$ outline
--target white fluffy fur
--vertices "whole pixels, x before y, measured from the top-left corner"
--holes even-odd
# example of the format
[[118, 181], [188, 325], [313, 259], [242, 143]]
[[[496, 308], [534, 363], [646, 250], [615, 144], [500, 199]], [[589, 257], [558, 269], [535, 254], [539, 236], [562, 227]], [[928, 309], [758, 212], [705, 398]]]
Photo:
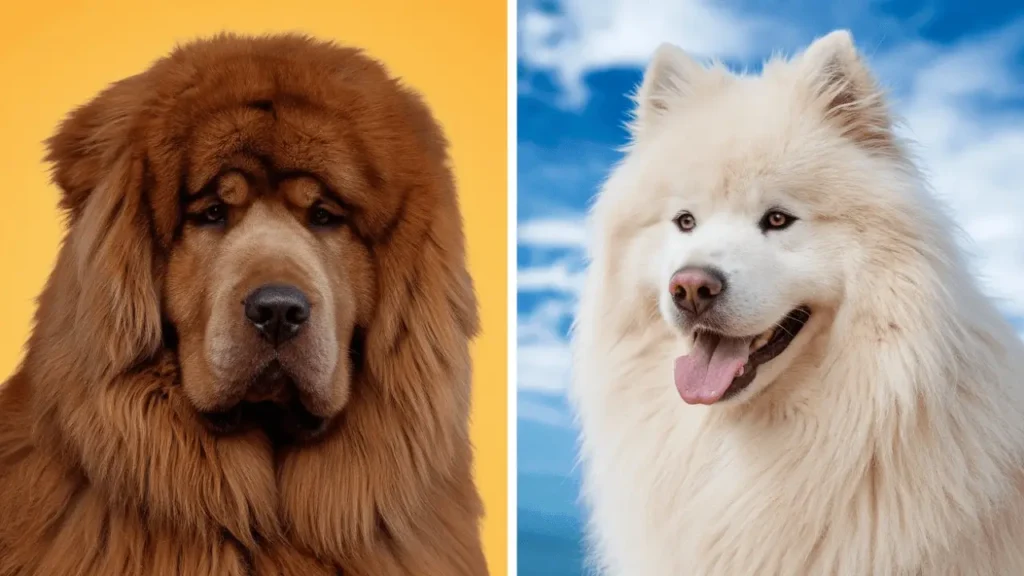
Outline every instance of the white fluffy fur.
[[[592, 510], [593, 555], [600, 573], [618, 576], [859, 575], [995, 576], [1024, 575], [1024, 345], [980, 291], [956, 246], [956, 222], [938, 207], [890, 126], [890, 115], [848, 32], [833, 32], [791, 60], [770, 60], [759, 76], [736, 76], [718, 66], [701, 67], [676, 47], [660, 47], [638, 92], [633, 144], [604, 187], [591, 215], [595, 242], [574, 336], [575, 373], [571, 392], [581, 425], [586, 499]], [[665, 302], [670, 271], [688, 264], [714, 264], [730, 278], [730, 326], [740, 334], [757, 334], [800, 303], [812, 306], [813, 317], [781, 356], [761, 367], [755, 382], [736, 398], [708, 407], [685, 405], [673, 385], [673, 361], [692, 344]], [[764, 234], [756, 226], [765, 209], [782, 205], [801, 220], [786, 230]], [[670, 221], [680, 209], [691, 210], [699, 223], [692, 234], [681, 234]]]

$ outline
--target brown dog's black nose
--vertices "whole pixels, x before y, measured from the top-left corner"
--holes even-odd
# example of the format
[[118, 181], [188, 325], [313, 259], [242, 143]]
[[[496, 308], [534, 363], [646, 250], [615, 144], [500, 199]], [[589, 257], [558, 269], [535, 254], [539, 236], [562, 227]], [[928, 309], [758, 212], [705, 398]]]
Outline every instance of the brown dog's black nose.
[[250, 293], [244, 302], [246, 316], [264, 338], [276, 346], [294, 337], [310, 315], [310, 304], [304, 293], [292, 285], [268, 284], [260, 287]]
[[725, 289], [725, 278], [715, 270], [708, 268], [688, 267], [678, 271], [671, 277], [669, 290], [676, 305], [681, 311], [693, 316], [699, 316], [708, 309]]

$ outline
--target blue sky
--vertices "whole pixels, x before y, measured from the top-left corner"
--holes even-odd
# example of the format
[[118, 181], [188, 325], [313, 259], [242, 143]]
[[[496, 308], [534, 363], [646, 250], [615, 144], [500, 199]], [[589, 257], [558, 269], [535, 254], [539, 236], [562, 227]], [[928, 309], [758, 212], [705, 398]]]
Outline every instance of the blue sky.
[[521, 511], [569, 517], [580, 513], [566, 498], [573, 495], [578, 478], [574, 465], [575, 430], [563, 395], [570, 372], [566, 338], [580, 282], [585, 239], [584, 212], [626, 139], [622, 125], [629, 111], [627, 95], [639, 80], [645, 62], [660, 41], [672, 41], [700, 58], [717, 57], [739, 69], [755, 70], [773, 51], [791, 54], [834, 28], [849, 28], [891, 97], [937, 194], [945, 200], [970, 238], [966, 246], [987, 290], [1024, 334], [1024, 238], [1024, 2], [963, 2], [783, 0], [704, 0], [593, 0], [519, 1], [518, 109], [519, 177], [518, 273], [519, 499]]

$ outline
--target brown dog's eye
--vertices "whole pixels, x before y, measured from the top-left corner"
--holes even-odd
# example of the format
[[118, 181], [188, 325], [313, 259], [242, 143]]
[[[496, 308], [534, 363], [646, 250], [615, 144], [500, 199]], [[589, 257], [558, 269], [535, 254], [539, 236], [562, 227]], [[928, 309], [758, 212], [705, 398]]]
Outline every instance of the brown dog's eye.
[[343, 223], [343, 217], [330, 211], [322, 205], [317, 205], [312, 208], [309, 215], [310, 224], [317, 227], [336, 227]]
[[763, 217], [759, 225], [762, 231], [776, 231], [786, 229], [798, 219], [780, 210], [769, 210]]
[[202, 225], [216, 225], [226, 222], [228, 210], [226, 205], [222, 203], [217, 203], [208, 207], [198, 215], [198, 222]]

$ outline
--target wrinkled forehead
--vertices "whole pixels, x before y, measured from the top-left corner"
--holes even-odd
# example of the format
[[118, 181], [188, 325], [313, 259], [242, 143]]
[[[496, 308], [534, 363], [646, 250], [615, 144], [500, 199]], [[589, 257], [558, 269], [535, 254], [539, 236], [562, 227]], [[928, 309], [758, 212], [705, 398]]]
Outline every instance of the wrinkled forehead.
[[[315, 182], [316, 186], [306, 186], [301, 189], [317, 190], [354, 211], [390, 213], [391, 207], [373, 161], [365, 154], [357, 134], [337, 119], [338, 114], [314, 103], [281, 99], [269, 101], [244, 99], [218, 109], [197, 111], [191, 122], [179, 127], [179, 132], [163, 141], [174, 145], [151, 148], [148, 158], [155, 189], [150, 198], [157, 218], [157, 231], [168, 242], [181, 217], [182, 208], [188, 199], [203, 195], [226, 173], [243, 174], [253, 185], [243, 188], [251, 193], [279, 192], [283, 194], [294, 192], [292, 182]], [[308, 199], [288, 198], [308, 206]]]
[[[222, 72], [182, 91], [168, 106], [156, 106], [149, 122], [144, 123], [148, 145], [147, 159], [156, 192], [151, 195], [160, 235], [168, 240], [176, 224], [182, 199], [199, 194], [225, 172], [238, 171], [273, 189], [280, 182], [308, 176], [320, 183], [325, 192], [341, 200], [346, 206], [385, 221], [399, 200], [389, 197], [376, 161], [367, 150], [358, 114], [364, 107], [364, 88], [335, 83], [327, 93], [324, 86], [310, 88], [303, 82], [281, 87], [282, 78], [276, 71], [259, 68], [246, 78]], [[383, 94], [379, 106], [397, 105]], [[165, 92], [156, 97], [166, 103]]]
[[241, 172], [268, 184], [302, 175], [316, 178], [328, 189], [339, 195], [344, 194], [348, 203], [359, 206], [366, 202], [369, 190], [375, 188], [377, 177], [369, 158], [362, 152], [357, 135], [335, 120], [327, 110], [309, 103], [276, 101], [245, 103], [213, 113], [190, 132], [184, 148], [184, 185], [188, 194], [196, 193], [222, 173], [232, 170]]

